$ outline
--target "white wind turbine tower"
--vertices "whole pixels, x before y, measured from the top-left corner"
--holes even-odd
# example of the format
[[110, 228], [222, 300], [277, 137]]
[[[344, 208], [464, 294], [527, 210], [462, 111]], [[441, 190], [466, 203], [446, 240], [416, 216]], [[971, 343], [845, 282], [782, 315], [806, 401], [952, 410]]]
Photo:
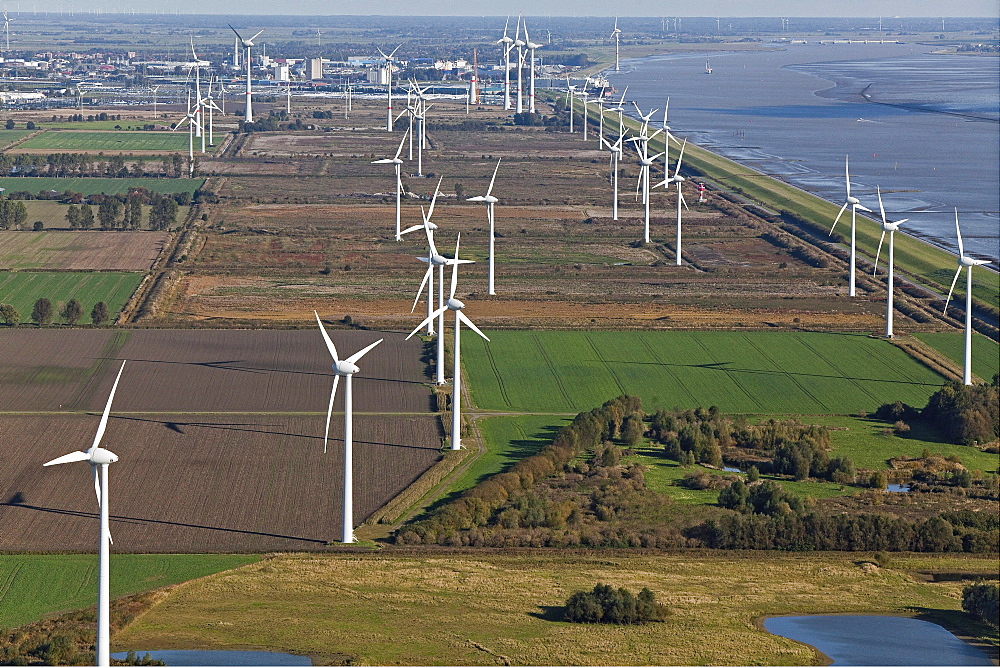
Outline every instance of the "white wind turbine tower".
[[507, 35], [509, 24], [509, 16], [508, 16], [504, 31], [503, 37], [497, 41], [497, 44], [501, 44], [504, 52], [504, 110], [511, 110], [510, 81], [510, 53], [514, 46], [514, 40]]
[[616, 46], [616, 54], [615, 71], [620, 71], [619, 62], [619, 42], [621, 31], [617, 25], [618, 18], [616, 16], [615, 20], [614, 29], [609, 38], [614, 38]]
[[195, 95], [196, 105], [195, 112], [198, 116], [198, 125], [195, 137], [202, 137], [202, 153], [205, 153], [205, 147], [203, 134], [204, 120], [203, 104], [204, 100], [201, 93], [200, 84], [200, 71], [201, 67], [210, 65], [209, 61], [201, 61], [196, 54], [193, 44], [193, 37], [190, 43], [193, 59], [191, 68], [195, 75]]
[[[208, 109], [208, 142], [210, 146], [214, 146], [214, 110], [220, 111], [220, 113], [225, 113], [215, 103], [212, 91], [212, 88], [215, 81], [213, 76], [209, 83], [208, 94], [204, 100], [203, 108]], [[221, 79], [219, 83], [221, 88]], [[204, 153], [204, 145], [202, 151]]]
[[894, 232], [898, 230], [900, 224], [907, 221], [908, 219], [892, 222], [887, 221], [879, 188], [877, 188], [882, 225], [882, 233], [875, 260], [875, 268], [873, 276], [877, 273], [877, 264], [883, 242], [887, 231], [889, 235], [888, 259], [887, 270], [887, 298], [886, 329], [885, 336], [893, 339], [893, 301], [894, 279]]
[[567, 91], [567, 101], [569, 109], [569, 132], [571, 135], [574, 131], [574, 103], [576, 86], [570, 84], [569, 74], [566, 75]]
[[118, 455], [99, 446], [105, 432], [113, 399], [125, 365], [124, 360], [113, 386], [91, 447], [85, 451], [77, 451], [62, 456], [45, 463], [44, 467], [71, 462], [86, 462], [90, 465], [95, 489], [98, 499], [100, 510], [99, 554], [96, 646], [96, 665], [100, 667], [110, 666], [110, 594], [109, 573], [111, 536], [109, 525], [109, 513], [108, 466], [118, 461]]
[[525, 21], [524, 25], [525, 47], [530, 51], [529, 82], [529, 110], [532, 114], [536, 112], [535, 97], [535, 49], [543, 47], [545, 45], [535, 43], [531, 41], [528, 35], [528, 29]]
[[466, 201], [475, 202], [486, 202], [487, 214], [489, 226], [489, 254], [488, 277], [488, 295], [495, 295], [494, 266], [494, 225], [495, 221], [494, 210], [494, 205], [500, 200], [491, 194], [495, 180], [502, 158], [498, 162], [488, 188], [486, 195], [469, 198]]
[[242, 47], [246, 49], [245, 57], [246, 71], [246, 95], [245, 118], [246, 123], [253, 122], [252, 105], [251, 82], [252, 55], [251, 51], [254, 44], [253, 40], [263, 33], [263, 29], [259, 31], [249, 39], [242, 38], [238, 32], [230, 24], [230, 27], [236, 35], [240, 42]]
[[582, 90], [580, 91], [579, 95], [582, 99], [583, 104], [582, 125], [582, 138], [584, 142], [587, 140], [587, 132], [589, 123], [588, 116], [588, 98], [590, 94], [587, 90], [587, 86], [590, 82], [590, 78], [587, 76]]
[[524, 49], [526, 42], [520, 38], [521, 18], [519, 15], [516, 31], [514, 46], [516, 46], [518, 51], [517, 62], [517, 86], [516, 109], [517, 114], [523, 113], [523, 100], [522, 73], [524, 58]]
[[156, 117], [157, 96], [157, 92], [160, 86], [155, 86], [157, 87], [152, 88], [153, 98], [153, 105], [154, 121]]
[[400, 44], [387, 55], [379, 48], [376, 48], [381, 56], [382, 56], [386, 63], [387, 81], [387, 124], [386, 128], [387, 132], [392, 132], [393, 127], [392, 100], [392, 69], [393, 57], [396, 52], [402, 45]]
[[198, 126], [197, 113], [191, 111], [191, 100], [189, 91], [187, 103], [187, 112], [184, 118], [177, 122], [172, 130], [175, 131], [178, 129], [187, 121], [189, 125], [189, 176], [193, 177], [194, 163], [194, 128]]
[[613, 201], [612, 208], [613, 220], [618, 220], [618, 186], [619, 162], [623, 156], [623, 145], [624, 135], [620, 134], [616, 144], [611, 144], [602, 135], [601, 142], [610, 151], [610, 165], [612, 189], [613, 189]]
[[989, 260], [979, 260], [965, 254], [959, 224], [957, 207], [955, 211], [956, 228], [959, 250], [958, 266], [946, 300], [943, 313], [947, 312], [948, 305], [960, 274], [963, 268], [968, 268], [966, 292], [965, 345], [963, 383], [967, 385], [972, 385], [972, 371], [971, 367], [972, 351], [972, 266], [989, 264]]
[[[460, 339], [461, 323], [465, 324], [488, 342], [489, 338], [461, 311], [466, 307], [463, 302], [455, 298], [457, 283], [457, 276], [458, 264], [468, 262], [459, 260], [459, 235], [456, 243], [455, 256], [452, 266], [450, 297], [445, 304], [426, 319], [428, 320], [443, 314], [448, 310], [454, 311], [455, 315], [453, 356], [454, 362], [452, 400], [452, 421], [451, 450], [461, 449], [461, 376], [460, 353]], [[409, 335], [407, 339], [413, 336], [426, 323], [422, 322]], [[444, 336], [442, 331], [438, 336]]]
[[324, 440], [324, 454], [327, 449], [327, 442], [333, 406], [340, 377], [346, 377], [344, 395], [344, 479], [343, 502], [343, 543], [352, 543], [356, 541], [353, 530], [353, 416], [352, 377], [361, 370], [355, 365], [364, 355], [384, 340], [380, 339], [347, 358], [343, 360], [339, 359], [335, 346], [326, 331], [316, 311], [314, 311], [322, 335], [334, 362], [335, 377], [329, 403]]
[[624, 127], [623, 118], [625, 99], [627, 92], [628, 86], [626, 86], [619, 101], [612, 104], [602, 111], [602, 115], [607, 112], [617, 112], [619, 123], [619, 136], [621, 137], [624, 133]]
[[403, 162], [400, 158], [401, 153], [409, 131], [404, 134], [393, 159], [382, 159], [371, 162], [373, 164], [390, 164], [394, 165], [396, 180], [396, 215], [395, 219], [396, 229], [395, 237], [396, 241], [401, 241], [401, 195], [402, 191], [401, 168]]
[[851, 240], [850, 255], [849, 278], [849, 296], [856, 296], [856, 291], [855, 269], [856, 261], [856, 211], [859, 209], [863, 211], [871, 212], [871, 210], [861, 205], [857, 198], [851, 196], [851, 192], [848, 157], [845, 155], [845, 162], [846, 200], [835, 220], [830, 232], [831, 236], [838, 220], [850, 204], [852, 209], [851, 224]]
[[[422, 223], [401, 231], [401, 237], [418, 230], [424, 230], [427, 236], [428, 246], [428, 256], [417, 259], [428, 264], [428, 269], [426, 270], [411, 311], [413, 312], [423, 290], [425, 282], [428, 288], [427, 303], [427, 312], [428, 318], [434, 309], [433, 300], [433, 276], [432, 266], [437, 258], [440, 264], [444, 264], [447, 259], [437, 253], [433, 240], [433, 234], [437, 227], [431, 220], [437, 196], [440, 191], [440, 185], [443, 180], [443, 175], [436, 186], [428, 212], [426, 213], [421, 205]], [[430, 336], [435, 334], [433, 321], [429, 321], [426, 334]]]
[[[670, 141], [673, 140], [677, 145], [681, 144], [680, 140], [672, 135], [670, 126], [668, 124], [669, 96], [666, 98], [662, 128], [665, 135], [664, 144], [666, 149], [668, 146]], [[665, 176], [669, 175], [668, 162], [669, 157], [668, 152], [664, 152], [664, 166]]]
[[5, 51], [8, 52], [10, 51], [9, 38], [9, 26], [11, 19], [8, 18], [7, 11], [5, 10], [3, 11], [4, 25], [6, 47]]

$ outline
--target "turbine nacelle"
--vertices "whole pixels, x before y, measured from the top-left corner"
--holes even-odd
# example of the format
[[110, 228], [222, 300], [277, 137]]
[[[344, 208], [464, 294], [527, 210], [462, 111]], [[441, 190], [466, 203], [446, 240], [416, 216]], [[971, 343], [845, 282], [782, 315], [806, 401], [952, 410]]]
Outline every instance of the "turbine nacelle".
[[472, 202], [484, 202], [490, 204], [494, 204], [499, 202], [498, 198], [494, 196], [490, 195], [484, 196], [476, 196], [471, 198], [467, 198], [467, 201]]
[[338, 376], [346, 376], [358, 373], [360, 370], [356, 365], [346, 360], [341, 360], [332, 366], [332, 367]]
[[968, 267], [984, 265], [991, 263], [989, 260], [980, 260], [967, 256], [961, 256], [959, 259], [959, 265], [963, 267]]
[[450, 297], [446, 302], [446, 307], [451, 310], [455, 311], [459, 311], [465, 308], [465, 304], [461, 301], [454, 297]]
[[90, 454], [89, 463], [92, 465], [105, 465], [117, 462], [119, 458], [116, 454], [102, 447], [96, 447]]

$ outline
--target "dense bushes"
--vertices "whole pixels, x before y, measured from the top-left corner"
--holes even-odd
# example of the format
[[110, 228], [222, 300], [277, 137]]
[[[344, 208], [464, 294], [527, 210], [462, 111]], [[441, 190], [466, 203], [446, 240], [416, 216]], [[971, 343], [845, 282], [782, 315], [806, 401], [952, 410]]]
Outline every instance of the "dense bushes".
[[598, 583], [591, 592], [583, 591], [576, 592], [567, 599], [564, 610], [564, 620], [571, 622], [587, 623], [630, 624], [640, 624], [655, 621], [662, 621], [666, 615], [666, 609], [656, 601], [655, 596], [648, 588], [643, 588], [637, 597], [624, 588], [615, 589], [611, 586]]
[[930, 397], [926, 406], [921, 412], [921, 417], [936, 425], [950, 441], [970, 445], [975, 442], [988, 443], [1000, 439], [1000, 379], [995, 376], [992, 383], [967, 386], [957, 381], [951, 381]]
[[1000, 626], [1000, 585], [993, 583], [977, 583], [966, 586], [963, 591], [961, 608], [974, 617], [994, 627]]

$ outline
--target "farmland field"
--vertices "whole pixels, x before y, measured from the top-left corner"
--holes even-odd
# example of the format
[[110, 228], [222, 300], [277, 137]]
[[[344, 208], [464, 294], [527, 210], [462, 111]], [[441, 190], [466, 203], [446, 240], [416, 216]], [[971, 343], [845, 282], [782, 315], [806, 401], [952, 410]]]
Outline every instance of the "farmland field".
[[[334, 416], [328, 452], [323, 452], [324, 411], [295, 416], [272, 414], [138, 414], [113, 411], [103, 444], [122, 459], [109, 469], [112, 488], [111, 526], [116, 552], [257, 552], [324, 549], [328, 541], [340, 540], [342, 519], [343, 449], [341, 416]], [[42, 468], [41, 463], [89, 443], [100, 419], [98, 415], [5, 415], [0, 430], [6, 464], [0, 478], [0, 551], [93, 551], [97, 513], [89, 470], [85, 465]], [[354, 415], [354, 516], [358, 523], [404, 489], [439, 458], [441, 443], [437, 418], [427, 415]], [[134, 392], [127, 367], [118, 397]]]
[[75, 297], [82, 304], [84, 316], [80, 322], [89, 322], [89, 315], [96, 302], [103, 301], [107, 304], [112, 320], [138, 286], [143, 277], [143, 273], [113, 272], [90, 273], [70, 272], [18, 272], [0, 271], [0, 302], [12, 304], [21, 315], [22, 323], [30, 320], [33, 305], [36, 300], [43, 297], [49, 299], [53, 306], [53, 322], [60, 322], [58, 312], [62, 304]]
[[[178, 589], [112, 640], [112, 651], [183, 648], [222, 649], [253, 647], [312, 655], [348, 654], [356, 665], [766, 665], [815, 665], [816, 657], [808, 646], [766, 633], [753, 622], [766, 615], [848, 612], [867, 614], [931, 614], [950, 619], [959, 611], [962, 582], [927, 583], [911, 575], [915, 571], [995, 573], [995, 557], [893, 555], [891, 568], [869, 566], [871, 554], [846, 553], [656, 554], [628, 555], [606, 552], [596, 555], [552, 553], [534, 555], [440, 554], [281, 556], [228, 573], [211, 576]], [[572, 592], [591, 588], [600, 581], [635, 591], [647, 586], [672, 612], [663, 623], [629, 626], [561, 622], [562, 606]]]
[[725, 413], [849, 414], [877, 408], [881, 403], [898, 400], [920, 406], [945, 380], [888, 343], [861, 335], [773, 332], [535, 332], [491, 331], [492, 344], [469, 336], [462, 356], [474, 401], [481, 409], [550, 412], [575, 412], [589, 409], [623, 393], [639, 395], [647, 412], [659, 408], [717, 406]]
[[[0, 555], [0, 628], [16, 627], [55, 613], [93, 605], [93, 592], [96, 588], [96, 557], [92, 555]], [[259, 557], [246, 555], [130, 555], [112, 554], [110, 562], [111, 597], [118, 597], [182, 582], [257, 561]]]
[[186, 152], [189, 144], [188, 132], [144, 131], [135, 132], [115, 131], [106, 132], [93, 131], [49, 130], [31, 138], [18, 146], [14, 151], [46, 151], [126, 153], [140, 151], [177, 152]]
[[[974, 331], [973, 335], [972, 368], [974, 374], [987, 382], [991, 382], [995, 374], [1000, 373], [1000, 350], [996, 342]], [[915, 333], [915, 337], [939, 351], [960, 365], [964, 364], [965, 345], [964, 340], [964, 333], [952, 332], [943, 332], [933, 333]]]
[[193, 193], [204, 184], [204, 179], [170, 178], [109, 178], [87, 177], [0, 177], [0, 186], [9, 193], [23, 191], [36, 194], [42, 191], [54, 190], [60, 193], [67, 191], [80, 193], [86, 196], [101, 193], [110, 195], [127, 193], [130, 188], [145, 188], [151, 192], [170, 194], [181, 192]]
[[[40, 330], [20, 328], [16, 330], [0, 330], [0, 406], [9, 411], [100, 410], [111, 387], [121, 358], [129, 361], [115, 405], [116, 410], [150, 412], [325, 413], [333, 379], [329, 354], [318, 331], [312, 330]], [[421, 343], [415, 339], [404, 342], [402, 334], [331, 329], [330, 335], [341, 354], [356, 351], [382, 337], [386, 341], [367, 355], [354, 384], [354, 411], [424, 413], [430, 409], [430, 394], [420, 357]], [[334, 410], [343, 404], [341, 390]]]
[[[15, 233], [19, 234], [33, 229], [33, 223], [37, 221], [43, 222], [44, 230], [52, 230], [73, 231], [66, 217], [69, 206], [53, 200], [30, 200], [24, 202], [27, 210], [28, 217], [21, 231]], [[150, 231], [142, 229], [148, 226], [149, 216], [151, 205], [142, 205], [142, 215], [140, 223], [140, 231]], [[190, 210], [190, 206], [179, 206], [177, 212], [177, 224], [183, 224]], [[99, 223], [95, 223], [95, 227], [91, 228], [91, 232], [99, 230]], [[82, 269], [90, 269], [90, 266], [83, 266]], [[4, 251], [0, 248], [0, 258]], [[0, 231], [0, 234], [6, 234], [6, 231]], [[125, 234], [132, 234], [131, 229]], [[91, 208], [96, 211], [96, 206]]]
[[0, 148], [3, 148], [16, 141], [32, 133], [32, 130], [18, 130], [0, 130]]
[[[148, 270], [162, 249], [168, 235], [163, 232], [136, 232], [122, 233], [95, 231], [23, 232], [0, 231], [0, 270], [17, 270], [32, 269], [36, 270], [57, 269], [61, 270], [140, 271]], [[64, 213], [65, 206], [55, 205], [62, 209], [57, 213]]]

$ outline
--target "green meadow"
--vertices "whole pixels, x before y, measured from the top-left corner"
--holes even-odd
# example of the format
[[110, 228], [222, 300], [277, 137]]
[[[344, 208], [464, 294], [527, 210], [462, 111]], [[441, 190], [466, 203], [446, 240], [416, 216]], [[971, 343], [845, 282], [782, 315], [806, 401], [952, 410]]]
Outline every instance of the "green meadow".
[[596, 331], [559, 332], [491, 331], [491, 343], [467, 336], [463, 359], [473, 400], [480, 409], [504, 411], [574, 413], [592, 408], [619, 394], [639, 395], [647, 412], [659, 408], [717, 406], [725, 413], [844, 415], [874, 410], [883, 403], [899, 400], [915, 406], [924, 406], [928, 397], [944, 383], [944, 379], [885, 341], [855, 334], [776, 332], [624, 332]]
[[[57, 612], [83, 608], [94, 604], [97, 587], [97, 555], [0, 555], [0, 628], [16, 627]], [[252, 563], [260, 558], [254, 555], [113, 555], [110, 564], [111, 597], [118, 597], [159, 588]]]
[[36, 194], [40, 192], [53, 190], [59, 193], [67, 191], [80, 193], [86, 196], [102, 193], [107, 195], [124, 194], [134, 188], [144, 188], [151, 192], [166, 194], [184, 192], [193, 193], [204, 184], [204, 179], [170, 178], [111, 178], [89, 177], [0, 177], [0, 188], [4, 188], [7, 193], [22, 191]]
[[60, 131], [50, 130], [33, 137], [18, 146], [19, 149], [31, 150], [76, 151], [100, 151], [112, 153], [138, 151], [187, 151], [189, 142], [188, 133], [184, 131], [175, 132], [163, 131], [112, 131], [108, 132], [94, 131]]
[[[983, 335], [974, 332], [972, 339], [972, 369], [974, 374], [989, 383], [995, 374], [1000, 373], [1000, 347], [997, 343]], [[964, 365], [964, 332], [938, 332], [936, 333], [919, 333], [913, 334], [916, 338], [937, 350], [960, 365]]]
[[81, 303], [84, 315], [80, 322], [89, 322], [90, 311], [97, 302], [105, 302], [112, 320], [141, 282], [144, 274], [133, 272], [10, 272], [0, 271], [0, 303], [11, 303], [20, 315], [22, 323], [30, 319], [35, 300], [42, 298], [48, 298], [53, 306], [53, 322], [59, 322], [58, 310], [64, 303], [74, 298]]

